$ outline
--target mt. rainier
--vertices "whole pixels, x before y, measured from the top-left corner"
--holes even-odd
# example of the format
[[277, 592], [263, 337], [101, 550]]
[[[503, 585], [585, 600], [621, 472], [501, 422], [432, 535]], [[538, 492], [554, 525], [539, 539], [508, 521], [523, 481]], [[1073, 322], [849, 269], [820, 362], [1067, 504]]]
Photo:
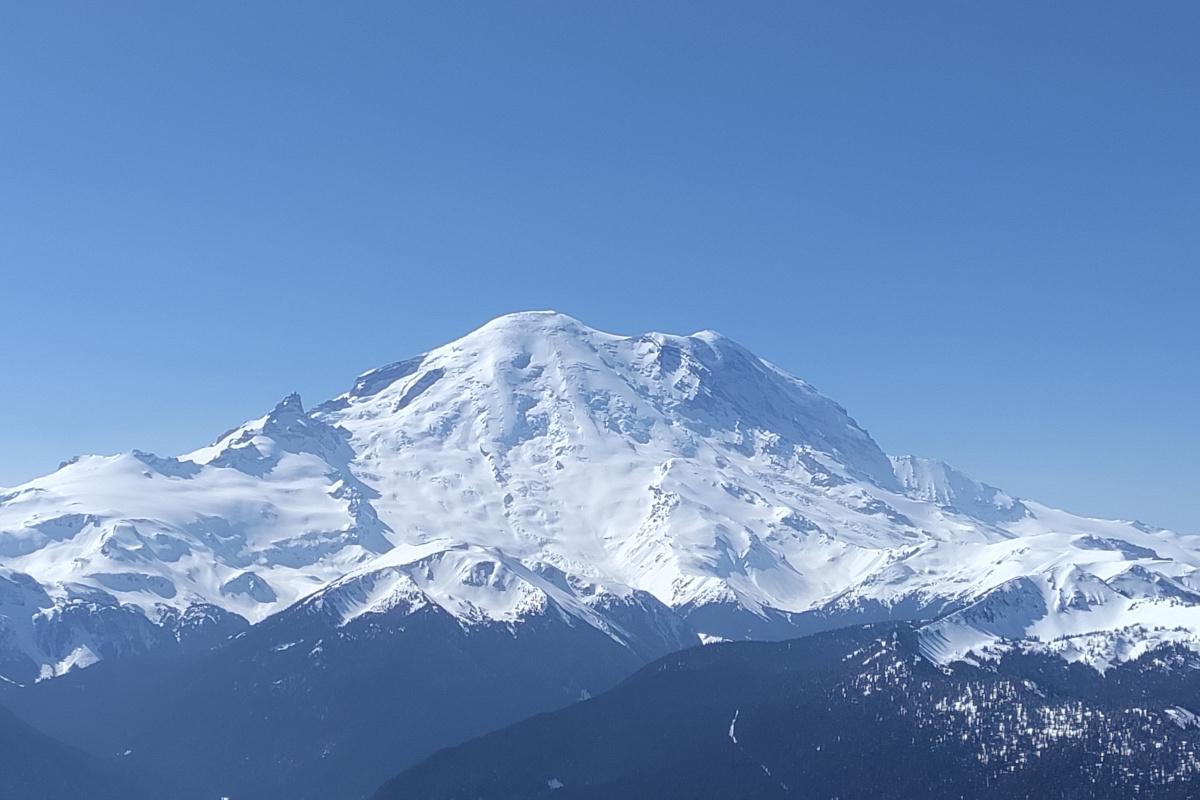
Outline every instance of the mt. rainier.
[[172, 459], [141, 453], [80, 457], [49, 475], [0, 493], [0, 676], [23, 683], [104, 659], [192, 641], [207, 645], [290, 607], [332, 609], [336, 624], [432, 608], [451, 615], [463, 629], [493, 623], [515, 628], [549, 611], [644, 657], [705, 638], [779, 638], [859, 622], [899, 618], [933, 620], [922, 631], [925, 653], [943, 661], [1001, 646], [1047, 649], [1103, 667], [1162, 641], [1200, 642], [1200, 555], [1192, 538], [1134, 523], [1086, 519], [1007, 495], [935, 461], [886, 455], [840, 405], [719, 334], [613, 336], [551, 311], [507, 315], [448, 345], [363, 374], [348, 392], [306, 411], [296, 395], [206, 447]]

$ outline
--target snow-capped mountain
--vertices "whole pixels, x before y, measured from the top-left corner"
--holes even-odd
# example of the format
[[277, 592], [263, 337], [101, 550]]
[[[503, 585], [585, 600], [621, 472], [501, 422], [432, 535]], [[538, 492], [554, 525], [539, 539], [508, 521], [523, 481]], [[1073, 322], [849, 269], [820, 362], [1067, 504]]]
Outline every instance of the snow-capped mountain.
[[1086, 519], [1008, 495], [933, 460], [888, 456], [841, 406], [720, 334], [614, 336], [552, 311], [506, 315], [447, 346], [362, 374], [347, 393], [306, 411], [296, 395], [203, 448], [171, 459], [142, 453], [77, 458], [50, 475], [0, 493], [0, 673], [16, 681], [49, 676], [108, 657], [235, 631], [299, 602], [335, 609], [341, 624], [365, 615], [436, 605], [464, 625], [514, 624], [549, 609], [635, 649], [647, 630], [669, 631], [650, 651], [689, 628], [708, 638], [778, 638], [862, 621], [935, 618], [923, 633], [927, 655], [948, 660], [1000, 646], [1043, 647], [1102, 666], [1162, 641], [1200, 641], [1200, 557], [1193, 538], [1133, 523]]

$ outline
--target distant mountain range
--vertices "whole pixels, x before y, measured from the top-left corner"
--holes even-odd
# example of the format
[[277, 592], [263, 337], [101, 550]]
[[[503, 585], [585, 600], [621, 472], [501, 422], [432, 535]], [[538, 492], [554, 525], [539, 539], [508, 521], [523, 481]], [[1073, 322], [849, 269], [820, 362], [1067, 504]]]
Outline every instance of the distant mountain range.
[[1010, 495], [933, 460], [888, 456], [841, 406], [720, 334], [614, 336], [552, 311], [504, 316], [436, 350], [367, 372], [344, 394], [306, 410], [297, 395], [191, 453], [169, 458], [142, 452], [74, 458], [52, 474], [0, 493], [0, 702], [66, 743], [178, 779], [201, 793], [262, 798], [356, 797], [442, 747], [605, 690], [642, 665], [701, 642], [786, 639], [863, 623], [912, 621], [910, 647], [933, 670], [1044, 656], [1110, 673], [1148, 653], [1200, 649], [1200, 554], [1196, 538], [1138, 523], [1088, 519]]

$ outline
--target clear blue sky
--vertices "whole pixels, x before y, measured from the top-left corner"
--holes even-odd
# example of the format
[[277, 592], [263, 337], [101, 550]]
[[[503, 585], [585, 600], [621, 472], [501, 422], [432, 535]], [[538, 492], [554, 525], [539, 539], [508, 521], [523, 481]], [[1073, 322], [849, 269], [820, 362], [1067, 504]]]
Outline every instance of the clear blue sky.
[[1010, 491], [1082, 512], [1200, 530], [1200, 3], [554, 2], [12, 3], [0, 11], [0, 375], [0, 486], [17, 484], [80, 452], [189, 450], [297, 389], [311, 404], [344, 390], [358, 372], [449, 340], [508, 310], [553, 307], [614, 332], [719, 330], [806, 379], [847, 406], [887, 450], [940, 457]]

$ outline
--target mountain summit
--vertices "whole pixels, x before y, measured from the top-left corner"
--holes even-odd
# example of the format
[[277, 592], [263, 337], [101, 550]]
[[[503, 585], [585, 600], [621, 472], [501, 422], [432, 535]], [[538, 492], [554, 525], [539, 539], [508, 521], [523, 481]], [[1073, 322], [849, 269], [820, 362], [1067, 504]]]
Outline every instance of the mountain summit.
[[616, 336], [552, 311], [506, 314], [451, 344], [362, 374], [346, 393], [306, 410], [297, 395], [194, 452], [170, 459], [140, 452], [79, 458], [52, 474], [0, 493], [0, 675], [23, 682], [198, 635], [223, 636], [299, 603], [336, 609], [340, 622], [402, 608], [437, 607], [467, 626], [490, 622], [514, 625], [549, 609], [631, 648], [657, 652], [697, 633], [708, 639], [779, 638], [853, 623], [893, 619], [931, 620], [923, 634], [927, 656], [948, 660], [1005, 646], [1049, 649], [1103, 667], [1161, 641], [1195, 641], [1200, 627], [1200, 558], [1190, 538], [1136, 524], [1082, 518], [1008, 495], [936, 461], [887, 455], [841, 405], [720, 334]]

